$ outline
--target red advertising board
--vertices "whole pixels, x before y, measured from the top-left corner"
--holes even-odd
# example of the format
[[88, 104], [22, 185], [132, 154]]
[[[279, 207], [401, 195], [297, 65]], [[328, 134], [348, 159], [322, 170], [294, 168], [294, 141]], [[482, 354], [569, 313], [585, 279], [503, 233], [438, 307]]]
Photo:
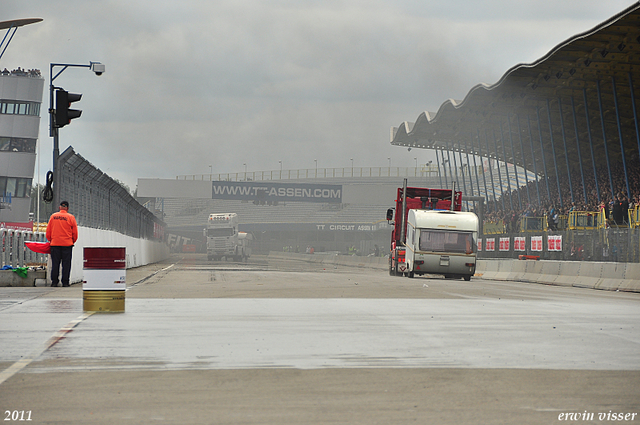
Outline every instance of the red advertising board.
[[514, 237], [514, 251], [526, 251], [526, 237]]
[[486, 238], [485, 248], [485, 252], [486, 251], [492, 252], [495, 251], [495, 238]]
[[540, 252], [542, 252], [543, 249], [542, 244], [542, 236], [532, 236], [531, 239], [531, 251]]
[[562, 235], [548, 235], [548, 251], [559, 252], [563, 251], [562, 250]]

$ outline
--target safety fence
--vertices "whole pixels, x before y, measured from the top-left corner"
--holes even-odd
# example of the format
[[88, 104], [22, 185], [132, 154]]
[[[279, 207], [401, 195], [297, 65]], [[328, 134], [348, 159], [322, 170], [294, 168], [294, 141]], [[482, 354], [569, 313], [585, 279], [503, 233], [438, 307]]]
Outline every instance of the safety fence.
[[2, 250], [0, 257], [1, 266], [11, 266], [14, 268], [20, 267], [39, 266], [46, 265], [47, 261], [47, 255], [34, 252], [25, 246], [25, 242], [45, 242], [46, 238], [44, 233], [40, 232], [25, 231], [0, 228], [0, 235], [2, 243]]
[[[111, 231], [133, 238], [158, 241], [164, 241], [166, 224], [144, 207], [119, 183], [98, 169], [69, 147], [59, 158], [59, 165], [61, 169], [60, 200], [67, 200], [70, 204], [69, 211], [75, 216], [79, 227]], [[47, 256], [43, 254], [37, 254], [26, 247], [25, 242], [46, 242], [45, 232], [39, 231], [23, 231], [0, 228], [0, 235], [2, 239], [2, 250], [0, 257], [1, 266], [21, 267], [46, 264]]]
[[115, 231], [131, 237], [143, 239], [164, 239], [164, 232], [166, 225], [150, 211], [144, 207], [118, 182], [94, 166], [70, 147], [58, 157], [62, 173], [60, 192], [60, 200], [67, 200], [70, 204], [70, 211], [76, 218], [78, 225], [91, 228]]
[[477, 244], [478, 257], [483, 258], [509, 258], [516, 259], [522, 256], [548, 260], [622, 262], [640, 263], [640, 228], [604, 228], [602, 229], [580, 229], [559, 231], [499, 234], [485, 234], [479, 237]]

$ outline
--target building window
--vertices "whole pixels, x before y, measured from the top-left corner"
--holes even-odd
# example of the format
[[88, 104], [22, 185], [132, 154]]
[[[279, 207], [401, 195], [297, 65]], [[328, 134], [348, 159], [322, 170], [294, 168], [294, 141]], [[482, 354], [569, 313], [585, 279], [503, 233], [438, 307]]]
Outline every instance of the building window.
[[36, 153], [36, 139], [18, 138], [0, 137], [0, 152], [17, 152]]
[[0, 196], [8, 197], [9, 196], [18, 198], [22, 198], [29, 197], [31, 188], [32, 179], [28, 178], [0, 177]]
[[40, 103], [36, 102], [13, 100], [0, 100], [0, 114], [21, 115], [40, 116]]

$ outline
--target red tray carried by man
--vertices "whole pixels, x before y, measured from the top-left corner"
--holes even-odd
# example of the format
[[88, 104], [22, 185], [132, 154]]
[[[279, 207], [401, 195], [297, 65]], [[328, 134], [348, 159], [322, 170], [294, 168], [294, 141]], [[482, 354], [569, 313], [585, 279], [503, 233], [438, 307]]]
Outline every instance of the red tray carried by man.
[[25, 242], [25, 246], [26, 246], [31, 250], [36, 253], [49, 254], [50, 252], [50, 243], [48, 242]]

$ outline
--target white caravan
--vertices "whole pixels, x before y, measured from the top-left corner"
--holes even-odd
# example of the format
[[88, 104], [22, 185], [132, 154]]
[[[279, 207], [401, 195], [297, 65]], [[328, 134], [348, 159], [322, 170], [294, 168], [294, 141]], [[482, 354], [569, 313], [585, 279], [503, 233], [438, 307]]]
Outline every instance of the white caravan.
[[463, 278], [468, 281], [475, 274], [476, 262], [477, 241], [479, 229], [479, 220], [475, 213], [440, 210], [430, 210], [412, 209], [408, 211], [406, 245], [406, 258], [407, 276], [412, 277], [424, 274], [440, 274], [448, 278]]

